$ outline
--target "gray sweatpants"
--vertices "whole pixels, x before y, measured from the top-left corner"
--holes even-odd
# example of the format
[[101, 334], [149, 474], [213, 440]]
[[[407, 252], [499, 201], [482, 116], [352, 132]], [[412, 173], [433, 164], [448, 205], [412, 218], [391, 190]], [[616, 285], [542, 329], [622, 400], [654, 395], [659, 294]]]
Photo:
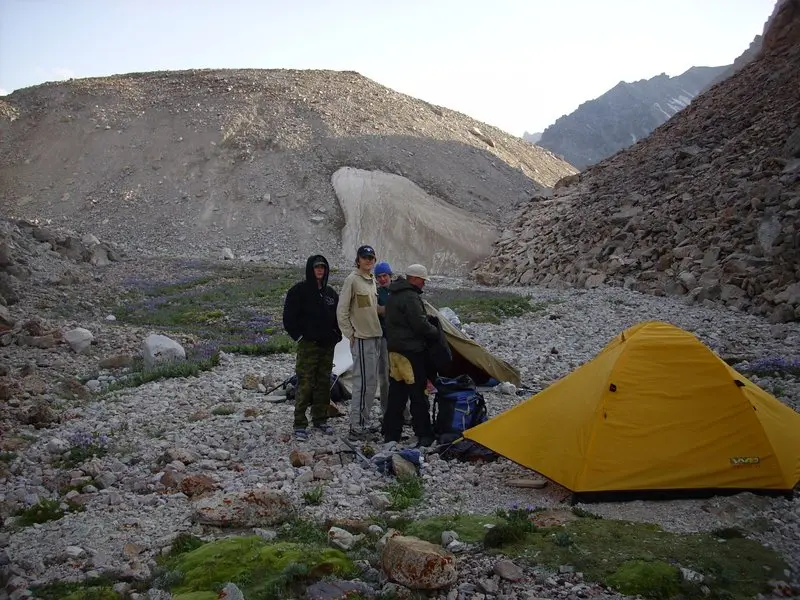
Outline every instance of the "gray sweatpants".
[[382, 416], [385, 414], [388, 402], [389, 376], [389, 363], [387, 339], [384, 337], [380, 339], [380, 347], [378, 371], [379, 383], [380, 390], [379, 393], [381, 412]]
[[353, 368], [353, 384], [352, 397], [350, 403], [350, 427], [356, 430], [363, 430], [371, 425], [371, 413], [378, 385], [378, 371], [381, 354], [381, 342], [383, 338], [371, 338], [361, 339], [357, 338], [352, 349], [354, 363]]

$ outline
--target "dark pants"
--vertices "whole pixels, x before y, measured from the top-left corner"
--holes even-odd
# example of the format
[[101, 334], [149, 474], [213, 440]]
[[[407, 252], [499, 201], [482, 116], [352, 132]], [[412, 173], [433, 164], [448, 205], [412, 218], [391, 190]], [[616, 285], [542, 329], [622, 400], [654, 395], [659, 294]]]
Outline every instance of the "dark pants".
[[403, 413], [406, 403], [410, 400], [410, 409], [414, 433], [419, 438], [433, 438], [433, 429], [430, 414], [430, 406], [425, 392], [427, 379], [435, 376], [430, 369], [424, 352], [418, 353], [402, 353], [410, 362], [413, 370], [415, 382], [410, 384], [396, 380], [390, 377], [387, 407], [383, 425], [384, 437], [386, 441], [400, 441], [404, 422]]
[[311, 341], [301, 340], [297, 347], [296, 371], [298, 378], [298, 387], [296, 395], [294, 418], [294, 428], [305, 428], [308, 424], [306, 413], [307, 409], [311, 407], [311, 417], [314, 425], [322, 425], [327, 421], [330, 398], [331, 382], [330, 378], [333, 365], [334, 346], [322, 345]]

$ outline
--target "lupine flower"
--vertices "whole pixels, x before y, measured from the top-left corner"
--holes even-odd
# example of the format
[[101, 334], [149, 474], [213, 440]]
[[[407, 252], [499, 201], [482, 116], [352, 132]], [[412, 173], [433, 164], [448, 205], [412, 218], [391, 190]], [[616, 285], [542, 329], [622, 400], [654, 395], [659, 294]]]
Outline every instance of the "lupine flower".
[[758, 374], [785, 373], [800, 374], [800, 359], [789, 359], [781, 357], [766, 357], [749, 363], [745, 370], [751, 373]]

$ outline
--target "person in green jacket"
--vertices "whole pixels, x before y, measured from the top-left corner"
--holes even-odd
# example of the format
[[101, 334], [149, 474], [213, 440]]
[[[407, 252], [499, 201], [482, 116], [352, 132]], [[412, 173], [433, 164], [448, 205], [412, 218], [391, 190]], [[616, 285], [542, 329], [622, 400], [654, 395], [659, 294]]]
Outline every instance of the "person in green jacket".
[[[439, 341], [439, 332], [437, 327], [429, 321], [421, 297], [428, 275], [427, 269], [423, 265], [413, 264], [406, 269], [404, 278], [400, 277], [389, 286], [389, 295], [384, 316], [386, 325], [387, 344], [390, 355], [390, 363], [399, 365], [407, 361], [411, 368], [413, 382], [393, 372], [390, 377], [388, 401], [383, 430], [385, 442], [400, 441], [403, 423], [403, 409], [409, 400], [413, 428], [418, 440], [418, 446], [431, 446], [435, 439], [430, 414], [430, 407], [425, 391], [428, 378], [433, 375], [426, 356], [426, 350]], [[400, 355], [401, 361], [394, 361], [392, 353]]]

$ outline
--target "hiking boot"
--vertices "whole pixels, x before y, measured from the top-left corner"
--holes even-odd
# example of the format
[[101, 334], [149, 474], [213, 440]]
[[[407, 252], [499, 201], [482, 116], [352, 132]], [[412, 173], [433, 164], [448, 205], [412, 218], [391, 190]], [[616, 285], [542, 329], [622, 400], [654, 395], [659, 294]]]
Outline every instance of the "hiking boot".
[[326, 423], [318, 425], [314, 425], [313, 430], [322, 433], [325, 435], [334, 435], [334, 428], [330, 425]]
[[308, 431], [304, 428], [295, 428], [293, 434], [295, 439], [299, 441], [308, 441]]

